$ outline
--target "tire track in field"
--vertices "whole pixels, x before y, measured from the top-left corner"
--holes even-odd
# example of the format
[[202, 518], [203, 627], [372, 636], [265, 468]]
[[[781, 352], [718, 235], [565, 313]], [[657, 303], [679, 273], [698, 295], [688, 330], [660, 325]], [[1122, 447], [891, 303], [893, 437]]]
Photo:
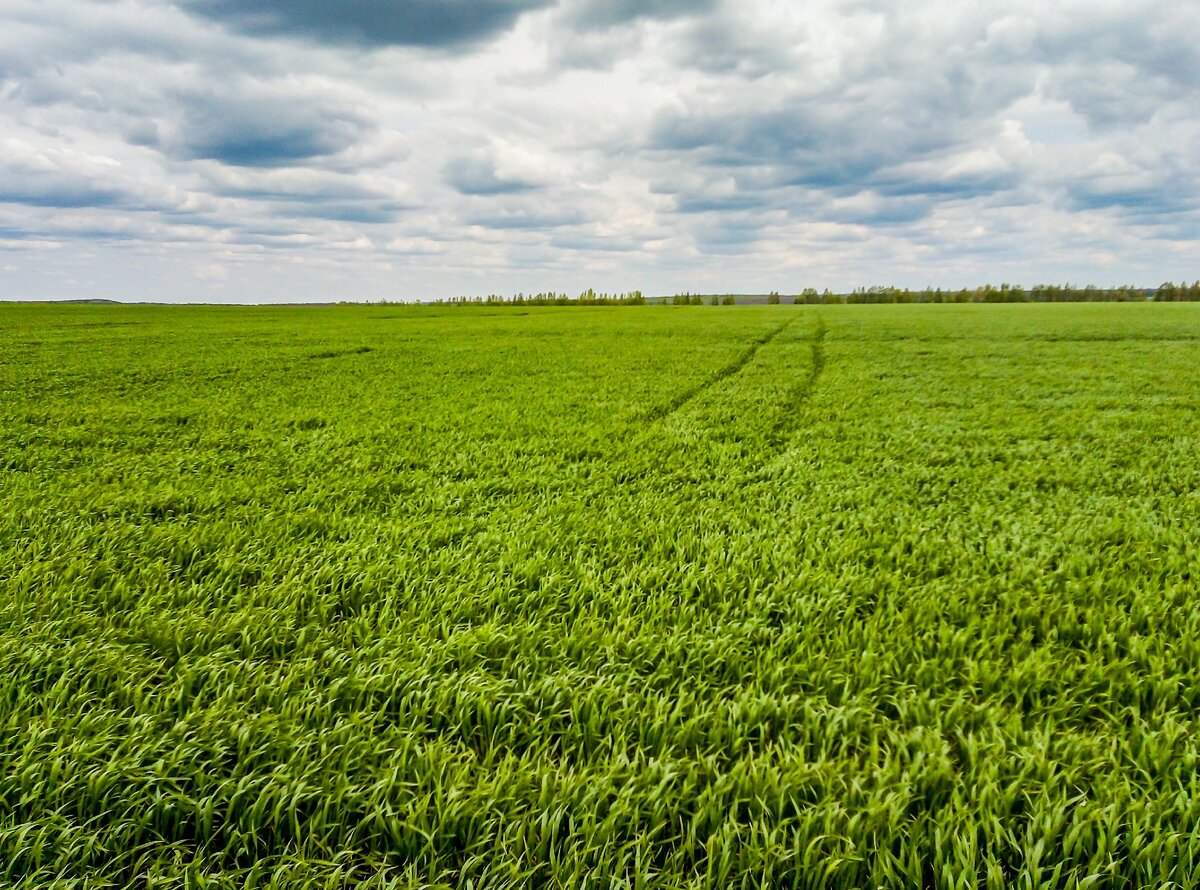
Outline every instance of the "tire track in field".
[[719, 369], [713, 374], [694, 386], [679, 393], [669, 401], [650, 410], [642, 418], [643, 422], [652, 423], [665, 418], [679, 411], [702, 393], [745, 368], [759, 351], [782, 333], [796, 319], [790, 319], [756, 341], [732, 363]]
[[811, 346], [811, 367], [807, 376], [791, 392], [780, 415], [773, 426], [770, 438], [771, 444], [775, 447], [781, 447], [795, 431], [797, 426], [796, 419], [799, 411], [811, 398], [825, 369], [826, 359], [824, 347], [827, 329], [823, 318], [818, 314], [816, 321], [816, 328], [813, 338], [809, 341]]

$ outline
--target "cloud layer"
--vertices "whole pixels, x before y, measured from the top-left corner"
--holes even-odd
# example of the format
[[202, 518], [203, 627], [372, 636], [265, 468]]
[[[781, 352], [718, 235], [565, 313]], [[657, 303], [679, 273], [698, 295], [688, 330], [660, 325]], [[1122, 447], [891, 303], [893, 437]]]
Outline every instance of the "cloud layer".
[[1200, 277], [1200, 47], [1200, 6], [1156, 0], [1143, 3], [946, 2], [715, 0], [709, 2], [561, 0], [356, 0], [346, 3], [202, 0], [0, 0], [0, 297], [250, 300], [421, 298], [515, 290], [794, 290], [887, 283], [954, 286], [987, 280], [1140, 283]]
[[186, 0], [181, 5], [196, 13], [245, 33], [261, 36], [303, 38], [319, 44], [333, 42], [368, 47], [399, 45], [422, 47], [447, 47], [484, 40], [510, 28], [523, 13], [547, 6], [552, 0], [348, 0], [332, 4], [324, 0]]

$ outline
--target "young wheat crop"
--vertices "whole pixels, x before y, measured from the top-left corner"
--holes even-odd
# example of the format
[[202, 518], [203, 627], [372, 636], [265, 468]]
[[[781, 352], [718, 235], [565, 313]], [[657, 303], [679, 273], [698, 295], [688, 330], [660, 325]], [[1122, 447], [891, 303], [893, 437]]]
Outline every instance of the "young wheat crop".
[[186, 308], [0, 305], [0, 883], [20, 887], [981, 887], [1196, 886], [1200, 857], [1200, 600], [1196, 599], [1200, 511], [1200, 312], [1192, 305], [537, 308], [446, 307]]

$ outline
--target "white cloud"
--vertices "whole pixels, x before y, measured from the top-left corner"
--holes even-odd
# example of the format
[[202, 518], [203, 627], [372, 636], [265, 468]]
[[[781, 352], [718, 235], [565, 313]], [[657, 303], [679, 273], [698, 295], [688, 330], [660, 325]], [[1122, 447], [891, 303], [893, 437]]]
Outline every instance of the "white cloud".
[[[887, 282], [949, 284], [986, 280], [1087, 279], [1102, 261], [1106, 282], [1193, 278], [1200, 231], [1200, 165], [1191, 149], [1200, 136], [1200, 8], [1161, 0], [1044, 6], [1032, 0], [954, 4], [932, 0], [818, 0], [802, 6], [765, 0], [599, 4], [584, 0], [456, 0], [455, 17], [436, 4], [353, 3], [335, 24], [318, 3], [278, 4], [174, 4], [165, 0], [0, 0], [0, 248], [14, 256], [54, 247], [61, 263], [24, 263], [0, 296], [63, 295], [70, 279], [97, 290], [73, 296], [211, 299], [214, 287], [243, 299], [419, 297], [533, 289], [792, 289]], [[195, 270], [190, 283], [172, 272], [181, 267]]]
[[227, 267], [219, 263], [207, 263], [196, 267], [193, 273], [197, 279], [204, 281], [223, 281], [227, 280], [229, 275]]

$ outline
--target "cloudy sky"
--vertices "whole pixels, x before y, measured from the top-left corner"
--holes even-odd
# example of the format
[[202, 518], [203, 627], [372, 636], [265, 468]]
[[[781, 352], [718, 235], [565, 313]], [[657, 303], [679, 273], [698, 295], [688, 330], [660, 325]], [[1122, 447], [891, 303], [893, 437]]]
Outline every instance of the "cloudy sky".
[[791, 0], [105, 0], [0, 0], [0, 298], [256, 301], [425, 298], [538, 290], [761, 291], [885, 284], [959, 286], [991, 281], [1155, 284], [1200, 276], [1200, 8], [1196, 0]]

